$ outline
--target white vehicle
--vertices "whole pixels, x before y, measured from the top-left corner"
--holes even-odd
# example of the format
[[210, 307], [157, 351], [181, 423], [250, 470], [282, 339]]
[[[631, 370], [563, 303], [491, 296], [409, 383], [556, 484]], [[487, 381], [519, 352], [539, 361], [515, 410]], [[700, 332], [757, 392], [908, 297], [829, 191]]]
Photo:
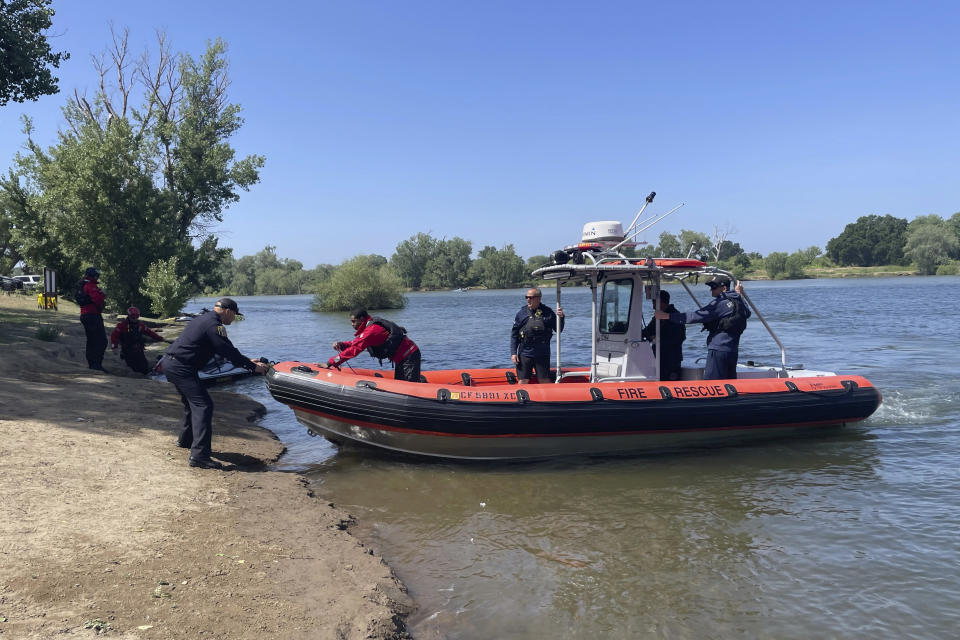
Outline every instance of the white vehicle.
[[23, 283], [23, 289], [32, 289], [43, 284], [43, 275], [19, 275], [17, 276], [13, 276], [13, 278]]

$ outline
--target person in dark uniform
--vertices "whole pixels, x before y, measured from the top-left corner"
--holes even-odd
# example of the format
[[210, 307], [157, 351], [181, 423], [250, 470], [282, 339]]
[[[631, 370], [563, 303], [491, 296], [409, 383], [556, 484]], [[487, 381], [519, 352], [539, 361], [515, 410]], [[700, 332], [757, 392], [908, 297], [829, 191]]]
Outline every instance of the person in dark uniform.
[[[661, 347], [660, 374], [662, 380], [681, 380], [682, 347], [686, 334], [685, 325], [664, 321], [660, 321], [661, 333], [659, 343]], [[658, 300], [654, 305], [654, 309], [669, 313], [677, 313], [678, 311], [670, 302], [670, 293], [660, 288]], [[657, 334], [657, 321], [654, 317], [642, 331], [642, 336], [646, 341], [654, 342]], [[655, 354], [657, 345], [653, 345]]]
[[140, 310], [136, 307], [130, 307], [127, 311], [127, 318], [117, 324], [111, 335], [110, 341], [112, 349], [120, 348], [120, 356], [133, 371], [146, 375], [150, 369], [145, 354], [145, 344], [148, 337], [156, 342], [165, 341], [162, 337], [140, 321]]
[[339, 369], [340, 365], [366, 350], [372, 356], [381, 360], [388, 359], [394, 363], [395, 370], [394, 379], [420, 383], [421, 373], [421, 353], [418, 346], [406, 336], [405, 329], [386, 319], [370, 316], [365, 308], [355, 308], [350, 315], [350, 322], [355, 331], [355, 338], [351, 341], [336, 341], [332, 347], [339, 353], [320, 365], [326, 368], [333, 367]]
[[210, 311], [205, 312], [189, 322], [182, 333], [166, 351], [162, 364], [162, 369], [165, 376], [179, 391], [184, 408], [183, 428], [178, 440], [178, 446], [191, 449], [189, 466], [207, 469], [223, 469], [222, 465], [211, 459], [212, 420], [214, 404], [209, 394], [199, 380], [198, 371], [216, 354], [223, 356], [237, 366], [261, 374], [267, 371], [267, 364], [246, 357], [240, 353], [228, 338], [224, 325], [229, 325], [240, 313], [236, 302], [229, 298], [221, 298]]
[[77, 298], [76, 302], [80, 305], [81, 320], [86, 336], [86, 357], [89, 368], [94, 370], [105, 371], [102, 364], [107, 345], [107, 341], [102, 314], [105, 304], [105, 295], [98, 285], [99, 271], [93, 267], [88, 267], [78, 287]]
[[710, 288], [713, 301], [695, 311], [685, 313], [657, 311], [655, 314], [658, 319], [682, 324], [703, 323], [705, 330], [709, 331], [707, 339], [708, 353], [704, 373], [704, 379], [737, 379], [736, 369], [740, 336], [751, 313], [747, 304], [741, 297], [743, 290], [742, 284], [738, 283], [734, 292], [729, 292], [730, 279], [720, 276], [716, 276], [706, 283]]
[[511, 330], [511, 360], [516, 365], [519, 384], [528, 384], [532, 371], [536, 372], [538, 382], [544, 383], [550, 382], [550, 341], [554, 332], [562, 331], [564, 326], [564, 316], [562, 308], [558, 306], [556, 312], [541, 303], [542, 294], [539, 288], [530, 288], [525, 294], [526, 304], [515, 316], [515, 321]]

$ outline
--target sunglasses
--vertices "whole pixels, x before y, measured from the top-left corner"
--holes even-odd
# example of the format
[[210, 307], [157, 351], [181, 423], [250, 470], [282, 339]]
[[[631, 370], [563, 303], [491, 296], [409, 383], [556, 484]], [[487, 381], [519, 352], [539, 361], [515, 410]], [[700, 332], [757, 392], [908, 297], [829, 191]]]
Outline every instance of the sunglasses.
[[540, 296], [525, 296], [525, 298], [529, 300], [530, 299], [534, 299], [542, 297]]

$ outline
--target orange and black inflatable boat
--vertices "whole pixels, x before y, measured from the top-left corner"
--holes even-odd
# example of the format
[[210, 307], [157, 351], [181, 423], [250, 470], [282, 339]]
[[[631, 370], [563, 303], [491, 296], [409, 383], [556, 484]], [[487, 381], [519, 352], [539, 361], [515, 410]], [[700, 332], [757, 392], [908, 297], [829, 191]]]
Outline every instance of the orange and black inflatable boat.
[[721, 381], [645, 381], [589, 382], [588, 371], [565, 371], [560, 383], [518, 385], [512, 369], [453, 370], [425, 372], [426, 383], [413, 383], [385, 377], [377, 370], [336, 371], [308, 363], [281, 362], [268, 371], [267, 386], [274, 399], [289, 405], [306, 428], [337, 443], [363, 444], [411, 454], [466, 459], [515, 459], [575, 455], [609, 454], [713, 444], [852, 423], [868, 417], [880, 405], [880, 392], [865, 378], [857, 376], [740, 379]]
[[[422, 383], [393, 380], [372, 369], [330, 370], [311, 363], [281, 362], [268, 371], [267, 388], [277, 400], [290, 406], [309, 431], [339, 443], [358, 443], [411, 454], [468, 459], [505, 459], [621, 453], [695, 445], [704, 445], [853, 423], [869, 417], [881, 403], [880, 393], [866, 378], [789, 366], [784, 346], [742, 288], [734, 287], [753, 312], [750, 322], [759, 321], [781, 351], [780, 367], [738, 364], [736, 380], [704, 380], [704, 367], [684, 361], [680, 381], [662, 380], [658, 329], [652, 343], [643, 335], [645, 307], [658, 298], [662, 284], [673, 283], [687, 291], [696, 308], [703, 305], [704, 290], [697, 294], [689, 285], [710, 277], [735, 282], [733, 274], [695, 259], [626, 256], [619, 252], [638, 231], [623, 232], [620, 222], [602, 221], [585, 224], [581, 242], [554, 253], [553, 263], [532, 273], [536, 280], [556, 281], [557, 307], [564, 284], [590, 287], [592, 295], [589, 367], [566, 367], [561, 363], [560, 333], [554, 352], [557, 356], [553, 384], [519, 384], [512, 369], [456, 369], [425, 372]], [[638, 220], [655, 195], [651, 193], [630, 229], [647, 229]]]

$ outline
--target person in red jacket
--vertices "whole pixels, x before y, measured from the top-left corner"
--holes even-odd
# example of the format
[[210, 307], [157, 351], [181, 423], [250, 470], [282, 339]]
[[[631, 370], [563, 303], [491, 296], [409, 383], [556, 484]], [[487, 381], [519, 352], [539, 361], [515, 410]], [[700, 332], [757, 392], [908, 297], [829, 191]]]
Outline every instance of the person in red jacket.
[[102, 315], [102, 311], [105, 305], [105, 296], [98, 286], [99, 271], [93, 267], [88, 267], [78, 289], [76, 302], [80, 305], [81, 321], [86, 334], [86, 357], [90, 369], [105, 371], [102, 364], [107, 344], [107, 340]]
[[130, 307], [127, 311], [127, 318], [116, 325], [110, 339], [112, 349], [116, 350], [120, 345], [120, 356], [133, 371], [146, 375], [150, 369], [145, 356], [145, 344], [148, 337], [156, 342], [165, 341], [162, 337], [140, 321], [140, 310], [136, 307]]
[[339, 353], [321, 366], [339, 368], [341, 364], [367, 350], [371, 356], [381, 360], [385, 358], [391, 360], [395, 367], [395, 379], [420, 383], [421, 367], [421, 353], [416, 344], [406, 336], [403, 328], [387, 320], [370, 316], [364, 308], [358, 308], [351, 312], [350, 321], [355, 331], [355, 339], [349, 342], [341, 341], [335, 342], [333, 346]]

